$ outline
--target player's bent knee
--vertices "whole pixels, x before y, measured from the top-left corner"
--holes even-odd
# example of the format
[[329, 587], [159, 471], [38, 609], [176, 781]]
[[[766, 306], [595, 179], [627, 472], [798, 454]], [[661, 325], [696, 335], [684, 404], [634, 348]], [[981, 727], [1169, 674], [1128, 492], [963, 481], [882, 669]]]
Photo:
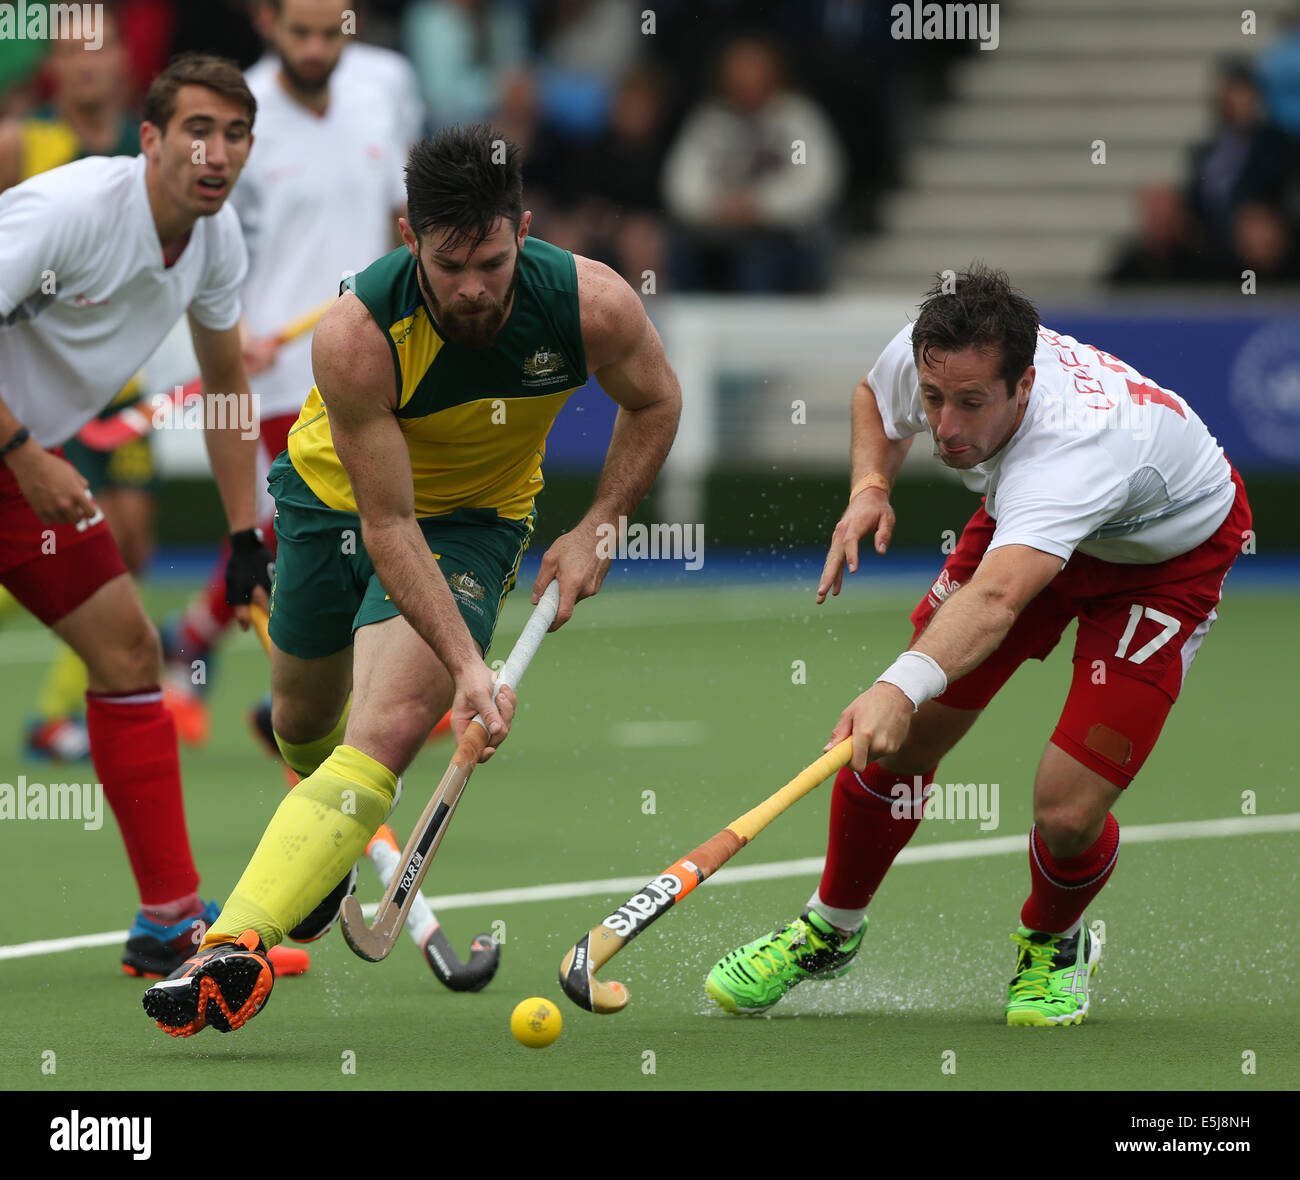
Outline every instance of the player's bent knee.
[[137, 626], [110, 636], [92, 652], [83, 655], [88, 669], [92, 690], [119, 693], [155, 687], [161, 683], [163, 654], [158, 631], [148, 619], [142, 616]]
[[368, 710], [361, 716], [354, 711], [348, 722], [345, 742], [362, 750], [399, 773], [408, 767], [424, 744], [433, 726], [445, 710], [436, 711], [422, 700], [407, 700], [386, 703], [381, 717]]
[[1035, 825], [1041, 838], [1054, 857], [1069, 857], [1081, 854], [1094, 844], [1101, 834], [1107, 812], [1104, 808], [1098, 814], [1096, 809], [1073, 801], [1035, 807]]
[[279, 695], [273, 695], [271, 718], [273, 730], [278, 740], [297, 746], [311, 744], [329, 735], [338, 723], [338, 717], [331, 718], [323, 715], [303, 702]]

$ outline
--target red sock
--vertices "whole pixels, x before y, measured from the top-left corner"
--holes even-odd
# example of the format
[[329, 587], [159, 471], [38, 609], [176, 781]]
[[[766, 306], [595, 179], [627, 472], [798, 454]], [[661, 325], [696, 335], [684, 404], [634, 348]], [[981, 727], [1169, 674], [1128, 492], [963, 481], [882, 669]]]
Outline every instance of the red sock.
[[94, 767], [117, 820], [144, 906], [160, 906], [195, 892], [199, 882], [186, 830], [175, 727], [170, 714], [163, 707], [160, 689], [153, 687], [131, 693], [113, 694], [87, 693], [87, 724]]
[[[933, 780], [935, 768], [919, 776], [904, 776], [886, 770], [873, 761], [860, 776], [847, 767], [839, 771], [833, 787], [828, 850], [818, 895], [829, 906], [850, 911], [867, 907], [889, 867], [916, 830], [921, 818], [924, 793]], [[917, 777], [921, 779], [921, 798], [913, 806]]]
[[1066, 931], [1079, 920], [1092, 900], [1106, 883], [1116, 864], [1119, 847], [1119, 826], [1113, 815], [1108, 813], [1100, 837], [1087, 851], [1075, 857], [1055, 858], [1039, 836], [1036, 826], [1030, 830], [1030, 849], [1031, 893], [1021, 909], [1021, 923], [1031, 930], [1059, 933]]

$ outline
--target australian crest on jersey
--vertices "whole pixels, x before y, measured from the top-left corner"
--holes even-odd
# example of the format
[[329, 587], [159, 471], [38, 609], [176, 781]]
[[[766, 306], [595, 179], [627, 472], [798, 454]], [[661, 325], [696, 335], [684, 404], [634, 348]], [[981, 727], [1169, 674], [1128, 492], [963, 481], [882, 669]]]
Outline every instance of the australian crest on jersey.
[[522, 367], [523, 371], [522, 385], [529, 388], [565, 387], [566, 383], [573, 384], [574, 380], [563, 354], [555, 347], [541, 346], [530, 356], [525, 357]]

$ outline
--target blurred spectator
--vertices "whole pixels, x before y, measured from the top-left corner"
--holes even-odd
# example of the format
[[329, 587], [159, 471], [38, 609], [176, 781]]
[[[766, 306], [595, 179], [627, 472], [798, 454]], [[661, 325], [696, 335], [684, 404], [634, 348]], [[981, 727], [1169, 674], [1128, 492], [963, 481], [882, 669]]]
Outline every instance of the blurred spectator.
[[1222, 67], [1214, 94], [1218, 126], [1211, 139], [1193, 148], [1187, 198], [1190, 211], [1212, 252], [1221, 256], [1232, 255], [1231, 229], [1236, 209], [1246, 201], [1276, 203], [1281, 199], [1289, 165], [1289, 146], [1285, 136], [1276, 125], [1269, 123], [1257, 82], [1248, 63], [1231, 62]]
[[660, 178], [666, 153], [666, 100], [661, 76], [647, 66], [636, 66], [625, 75], [615, 93], [608, 130], [594, 142], [574, 150], [560, 197], [564, 212], [555, 232], [567, 249], [608, 263], [640, 291], [646, 270], [654, 272], [658, 291], [660, 276], [664, 275], [666, 238], [660, 193]]
[[1253, 270], [1260, 289], [1271, 283], [1293, 283], [1300, 280], [1300, 254], [1294, 229], [1276, 206], [1257, 202], [1246, 202], [1235, 211], [1232, 227], [1232, 236], [1236, 258], [1234, 278], [1247, 269]]
[[1210, 277], [1209, 262], [1194, 243], [1191, 218], [1180, 194], [1168, 185], [1154, 184], [1143, 188], [1139, 194], [1140, 223], [1138, 237], [1124, 247], [1109, 276], [1112, 283], [1168, 282], [1193, 281]]
[[[84, 39], [53, 38], [44, 68], [52, 89], [51, 101], [22, 118], [6, 120], [0, 126], [0, 190], [55, 167], [91, 155], [137, 155], [141, 151], [138, 125], [125, 111], [127, 60], [118, 23], [109, 9], [104, 10], [103, 27]], [[103, 38], [98, 50], [91, 47]]]
[[641, 30], [643, 4], [630, 0], [543, 0], [540, 13], [539, 32], [543, 64], [558, 69], [602, 78], [611, 89], [639, 56], [643, 37]]
[[[904, 42], [891, 38], [892, 6], [861, 0], [778, 0], [773, 6], [772, 34], [790, 60], [792, 71], [832, 120], [844, 148], [848, 172], [845, 212], [853, 230], [876, 229], [876, 206], [881, 196], [898, 182], [901, 141], [910, 103], [932, 90], [943, 95], [948, 64], [959, 52], [959, 42]], [[903, 67], [905, 49], [912, 52], [924, 86], [911, 85]]]
[[823, 289], [828, 281], [831, 222], [842, 185], [842, 152], [831, 124], [813, 101], [789, 88], [783, 60], [773, 46], [754, 38], [742, 38], [725, 47], [717, 72], [716, 94], [690, 113], [668, 155], [663, 191], [678, 228], [670, 271], [675, 289], [744, 292], [805, 292]]
[[416, 68], [433, 130], [451, 124], [487, 119], [496, 105], [499, 86], [504, 74], [528, 64], [528, 23], [522, 6], [514, 0], [416, 0], [407, 8], [402, 25], [402, 45]]
[[603, 131], [609, 116], [612, 91], [621, 77], [642, 52], [646, 38], [641, 32], [643, 5], [632, 0], [542, 0], [538, 22], [539, 61], [542, 106], [546, 120], [564, 135], [587, 139]]
[[1266, 101], [1269, 117], [1294, 139], [1300, 140], [1300, 11], [1296, 11], [1289, 19], [1281, 37], [1260, 56], [1256, 64], [1256, 74]]
[[547, 123], [542, 113], [536, 74], [529, 68], [509, 73], [502, 79], [499, 102], [489, 121], [506, 137], [518, 145], [522, 151], [525, 208], [533, 210], [533, 233], [551, 242], [554, 229], [554, 210], [569, 162], [567, 146]]

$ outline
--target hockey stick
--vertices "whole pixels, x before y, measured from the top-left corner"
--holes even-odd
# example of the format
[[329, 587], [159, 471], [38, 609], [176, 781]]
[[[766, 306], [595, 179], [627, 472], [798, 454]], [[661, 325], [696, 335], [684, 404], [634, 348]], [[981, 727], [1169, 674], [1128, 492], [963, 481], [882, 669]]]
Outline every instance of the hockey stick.
[[[500, 946], [491, 934], [477, 934], [471, 942], [468, 964], [460, 959], [435, 915], [418, 891], [414, 895], [406, 923], [406, 929], [420, 949], [432, 971], [443, 984], [453, 991], [479, 991], [491, 981], [499, 966]], [[389, 884], [401, 858], [401, 851], [391, 827], [384, 823], [366, 850], [385, 888]]]
[[[149, 399], [149, 409], [142, 409], [139, 403], [129, 406], [107, 419], [94, 419], [83, 427], [76, 437], [85, 446], [98, 452], [108, 452], [149, 434], [160, 411], [169, 414], [175, 411], [182, 411], [191, 399], [203, 397], [202, 378], [197, 378], [182, 386], [178, 385], [169, 393], [158, 394]], [[275, 335], [277, 344], [281, 346], [311, 331], [335, 301], [330, 300], [286, 323]]]
[[590, 931], [563, 957], [558, 980], [572, 1002], [599, 1015], [621, 1011], [630, 999], [626, 986], [616, 981], [603, 982], [594, 975], [620, 949], [712, 875], [774, 819], [850, 761], [853, 741], [848, 737], [808, 767], [778, 791], [658, 875]]
[[[454, 991], [480, 991], [494, 976], [499, 965], [500, 947], [489, 934], [477, 934], [472, 942], [469, 963], [462, 962], [428, 904], [417, 893], [407, 920], [407, 929], [439, 981]], [[388, 885], [400, 856], [400, 850], [391, 828], [383, 824], [366, 850], [383, 884]], [[250, 623], [269, 657], [271, 644], [266, 613], [258, 604], [250, 606]]]
[[[371, 962], [379, 962], [389, 954], [398, 938], [420, 884], [439, 845], [470, 776], [490, 736], [480, 716], [476, 716], [465, 731], [436, 790], [409, 840], [381, 901], [374, 922], [367, 928], [356, 896], [345, 897], [341, 909], [343, 936], [355, 953]], [[497, 692], [502, 685], [516, 687], [556, 615], [559, 597], [559, 581], [552, 581], [531, 615], [496, 679]]]

